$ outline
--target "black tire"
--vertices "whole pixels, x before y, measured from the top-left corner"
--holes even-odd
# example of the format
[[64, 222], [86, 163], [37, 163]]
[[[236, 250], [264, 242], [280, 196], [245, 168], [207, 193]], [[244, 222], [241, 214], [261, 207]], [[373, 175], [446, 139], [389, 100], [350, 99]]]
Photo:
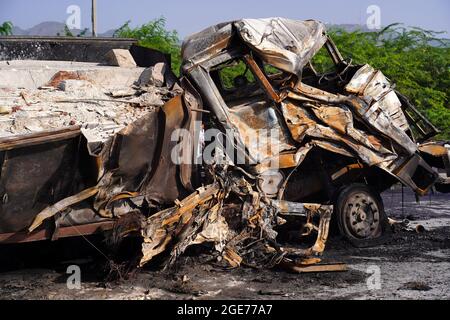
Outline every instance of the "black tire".
[[341, 190], [337, 198], [334, 208], [334, 217], [340, 233], [346, 240], [356, 247], [369, 247], [379, 245], [384, 243], [390, 238], [390, 230], [387, 216], [384, 210], [383, 202], [380, 195], [368, 187], [367, 185], [358, 183], [349, 185]]

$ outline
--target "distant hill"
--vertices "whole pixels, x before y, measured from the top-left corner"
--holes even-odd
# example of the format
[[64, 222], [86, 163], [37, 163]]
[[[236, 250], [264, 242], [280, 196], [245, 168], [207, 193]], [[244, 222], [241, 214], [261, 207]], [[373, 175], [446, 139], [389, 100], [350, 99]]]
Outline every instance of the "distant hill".
[[[13, 35], [26, 36], [26, 35], [33, 36], [57, 36], [59, 32], [59, 34], [64, 36], [64, 28], [65, 24], [61, 22], [51, 21], [45, 21], [34, 26], [28, 29], [23, 29], [18, 26], [13, 26], [12, 31]], [[358, 30], [365, 32], [369, 32], [374, 30], [368, 29], [366, 25], [352, 24], [326, 24], [328, 29], [333, 28], [339, 28], [343, 29], [348, 32], [352, 32]], [[102, 33], [98, 34], [98, 36], [103, 37], [112, 37], [116, 29], [112, 29]], [[75, 29], [70, 30], [75, 37], [83, 30]], [[90, 29], [86, 32], [86, 36], [90, 36], [91, 32]], [[445, 38], [449, 38], [446, 35]]]
[[326, 26], [328, 29], [333, 28], [337, 28], [342, 29], [348, 32], [351, 32], [359, 30], [364, 32], [368, 32], [373, 31], [375, 30], [370, 30], [366, 25], [352, 24], [327, 24]]
[[27, 31], [17, 26], [13, 26], [12, 30], [12, 34], [15, 35], [26, 35], [26, 33]]
[[[13, 26], [12, 31], [13, 35], [18, 35], [23, 36], [21, 35], [38, 36], [57, 36], [58, 34], [63, 35], [65, 34], [64, 30], [65, 24], [61, 22], [51, 21], [45, 21], [34, 26], [28, 29], [23, 29], [17, 26]], [[105, 37], [112, 37], [115, 30], [109, 30], [104, 33], [100, 33], [98, 36]], [[70, 29], [71, 33], [75, 36], [79, 34], [84, 30], [76, 29]], [[91, 35], [90, 28], [86, 33], [87, 36]]]

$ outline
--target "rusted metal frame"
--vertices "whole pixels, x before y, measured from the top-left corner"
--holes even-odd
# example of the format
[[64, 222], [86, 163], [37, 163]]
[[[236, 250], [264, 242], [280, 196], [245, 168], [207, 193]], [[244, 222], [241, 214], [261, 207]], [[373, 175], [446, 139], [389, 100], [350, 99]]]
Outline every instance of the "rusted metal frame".
[[271, 168], [275, 167], [279, 169], [285, 169], [292, 168], [296, 167], [298, 163], [296, 159], [296, 153], [298, 152], [294, 151], [296, 152], [289, 152], [280, 154], [271, 158], [265, 160], [261, 163], [254, 167], [253, 169], [255, 173], [261, 173]]
[[279, 215], [290, 216], [294, 216], [307, 217], [307, 211], [303, 203], [294, 202], [282, 200], [272, 200], [272, 205], [276, 207], [278, 209], [278, 213]]
[[329, 272], [343, 272], [348, 271], [348, 267], [347, 264], [343, 263], [318, 264], [306, 265], [298, 264], [291, 262], [282, 262], [281, 266], [294, 272], [301, 273], [306, 273]]
[[[405, 132], [392, 125], [392, 123], [387, 123], [390, 127], [388, 132], [382, 130], [379, 122], [374, 122], [372, 119], [375, 111], [373, 107], [375, 105], [370, 106], [365, 103], [361, 98], [353, 96], [345, 96], [338, 94], [333, 94], [307, 85], [302, 83], [294, 88], [294, 92], [329, 104], [340, 104], [338, 103], [346, 104], [356, 113], [353, 115], [359, 118], [371, 128], [375, 130], [375, 131], [393, 141], [411, 154], [415, 153], [417, 149], [416, 145]], [[381, 119], [387, 119], [387, 116], [383, 113], [385, 117]]]
[[261, 69], [251, 55], [247, 54], [243, 56], [243, 57], [245, 61], [253, 73], [256, 77], [257, 80], [264, 89], [268, 96], [271, 100], [277, 103], [281, 103], [281, 98], [272, 86]]
[[[413, 113], [419, 116], [420, 117], [424, 117], [416, 110], [412, 112], [410, 111], [413, 110], [409, 108], [404, 110], [404, 113], [407, 119], [411, 122], [410, 124], [418, 130], [422, 136], [423, 137], [421, 137], [417, 139], [416, 137], [417, 142], [420, 143], [425, 141], [435, 136], [441, 132], [441, 131], [433, 127], [430, 132], [427, 132], [419, 123], [420, 119], [419, 121], [412, 116], [411, 113]], [[421, 120], [427, 120], [422, 118]]]
[[[160, 128], [157, 138], [157, 145], [154, 154], [151, 168], [141, 182], [138, 191], [142, 193], [146, 198], [159, 203], [172, 203], [178, 197], [186, 192], [184, 186], [181, 182], [181, 167], [171, 161], [170, 153], [174, 146], [180, 142], [176, 141], [171, 141], [170, 137], [174, 130], [184, 128], [190, 116], [188, 109], [184, 104], [182, 96], [178, 95], [167, 102], [160, 110], [158, 114], [158, 121]], [[162, 186], [164, 186], [164, 192], [160, 192]]]
[[[191, 123], [188, 124], [188, 128], [193, 139], [193, 164], [197, 163], [196, 159], [200, 156], [196, 147], [196, 143], [199, 144], [200, 133], [199, 129], [195, 123], [195, 121], [201, 121], [199, 122], [204, 123], [203, 114], [211, 114], [211, 110], [205, 110], [203, 100], [201, 95], [194, 85], [190, 82], [188, 78], [183, 77], [180, 82], [181, 86], [185, 92], [182, 96], [186, 106], [189, 110], [192, 115]], [[184, 187], [190, 191], [194, 191], [195, 187], [201, 186], [200, 169], [200, 165], [192, 165], [188, 168], [185, 166], [181, 166], [181, 170], [180, 175], [182, 181], [185, 180], [183, 173], [190, 172], [189, 183], [187, 184], [183, 182]], [[189, 99], [186, 98], [186, 95], [192, 95], [196, 101], [196, 107], [194, 107], [189, 103]]]
[[89, 235], [103, 232], [112, 229], [114, 225], [114, 221], [109, 220], [109, 221], [98, 222], [94, 223], [76, 226], [64, 227], [59, 228], [55, 233], [48, 228], [43, 229], [30, 233], [26, 232], [26, 231], [10, 233], [6, 233], [0, 234], [0, 244], [19, 243], [25, 243], [29, 242], [47, 240], [52, 239], [56, 234], [57, 238], [65, 238], [85, 235]]
[[239, 157], [250, 163], [256, 160], [247, 152], [243, 152], [246, 148], [241, 138], [237, 133], [236, 128], [231, 123], [227, 109], [227, 106], [214, 82], [211, 78], [209, 71], [211, 68], [227, 61], [240, 56], [240, 52], [238, 51], [224, 53], [206, 62], [205, 65], [197, 66], [195, 69], [191, 70], [190, 77], [195, 83], [202, 87], [202, 92], [206, 103], [213, 112], [215, 116], [225, 130], [228, 129], [232, 131], [234, 136], [235, 141], [228, 141], [233, 144]]
[[[402, 104], [402, 108], [407, 118], [412, 124], [416, 129], [420, 130], [423, 137], [417, 140], [419, 143], [425, 141], [430, 138], [442, 132], [437, 128], [425, 117], [421, 114], [409, 100], [408, 98], [396, 90], [393, 90], [399, 98]], [[418, 120], [414, 119], [410, 112], [421, 119], [420, 120], [424, 122], [428, 127], [430, 129], [428, 133], [418, 124]]]
[[215, 53], [215, 49], [219, 48], [227, 48], [232, 37], [231, 35], [222, 38], [207, 49], [209, 54], [205, 55], [204, 52], [195, 55], [195, 56], [183, 63], [182, 70], [182, 74], [188, 74], [195, 68], [200, 65], [204, 65], [208, 63], [212, 59], [216, 58], [218, 56], [222, 55], [222, 53]]
[[39, 213], [36, 216], [31, 225], [28, 229], [30, 233], [31, 232], [38, 228], [45, 220], [54, 216], [58, 213], [69, 207], [73, 205], [89, 198], [95, 195], [99, 192], [99, 186], [95, 186], [84, 190], [77, 194], [68, 197], [63, 199], [56, 203], [47, 207]]
[[[163, 227], [176, 223], [186, 214], [191, 215], [194, 208], [205, 203], [213, 198], [217, 196], [220, 191], [220, 186], [216, 183], [206, 188], [200, 188], [193, 194], [181, 201], [177, 201], [177, 208], [174, 215], [167, 219], [162, 222]], [[185, 223], [188, 223], [189, 218], [184, 218], [186, 219]]]
[[199, 109], [195, 108], [189, 108], [189, 110], [193, 112], [197, 112], [202, 113], [209, 114], [212, 113], [208, 110]]
[[[183, 156], [187, 155], [190, 158], [189, 161], [183, 161], [179, 166], [179, 170], [178, 175], [181, 182], [183, 186], [187, 191], [191, 192], [195, 189], [192, 186], [191, 178], [192, 176], [192, 165], [189, 163], [194, 160], [195, 148], [194, 141], [182, 140], [183, 150]], [[184, 92], [182, 101], [181, 105], [182, 109], [185, 114], [184, 121], [180, 127], [189, 131], [192, 138], [195, 136], [195, 122], [199, 116], [198, 112], [194, 114], [190, 111], [190, 107], [186, 100], [185, 96], [187, 91]]]
[[311, 210], [311, 217], [316, 214], [320, 215], [320, 220], [319, 225], [317, 230], [318, 232], [317, 238], [315, 244], [311, 248], [312, 254], [317, 255], [321, 255], [325, 249], [326, 242], [328, 238], [329, 232], [330, 223], [333, 210], [331, 206], [320, 206], [320, 208], [317, 208], [317, 205], [305, 205], [305, 208]]
[[[191, 238], [197, 229], [202, 228], [204, 221], [208, 214], [209, 210], [215, 207], [218, 209], [224, 195], [222, 187], [217, 181], [212, 184], [198, 189], [194, 193], [180, 201], [176, 199], [174, 207], [161, 211], [151, 216], [147, 219], [146, 226], [142, 227], [141, 232], [144, 239], [143, 248], [143, 256], [139, 264], [142, 266], [152, 259], [153, 257], [166, 250], [173, 239], [177, 239], [178, 243], [171, 250], [171, 258], [169, 262], [184, 251], [195, 238]], [[199, 209], [197, 213], [195, 209]]]
[[450, 149], [448, 149], [447, 154], [443, 155], [442, 156], [443, 161], [445, 169], [448, 178], [449, 176], [450, 178]]
[[425, 139], [423, 138], [417, 141], [424, 141], [429, 138], [427, 133], [420, 125], [414, 117], [411, 115], [410, 110], [405, 108], [404, 111], [404, 113], [408, 121], [414, 128], [418, 130], [420, 134], [424, 137], [426, 137]]
[[327, 36], [327, 41], [325, 44], [325, 46], [332, 59], [335, 66], [337, 66], [344, 61], [344, 59], [331, 38], [332, 37]]
[[[218, 114], [216, 110], [220, 109], [220, 114], [225, 116], [227, 120], [224, 124], [219, 118], [220, 123], [225, 130], [230, 130], [233, 134], [232, 140], [228, 139], [228, 135], [224, 134], [227, 143], [231, 143], [236, 151], [236, 157], [245, 161], [243, 162], [250, 163], [255, 162], [255, 160], [251, 154], [248, 151], [244, 142], [238, 132], [238, 129], [233, 124], [229, 117], [229, 113], [227, 109], [227, 106], [214, 83], [211, 78], [209, 78], [213, 87], [213, 91], [218, 95], [214, 95], [216, 96], [219, 108], [216, 108], [215, 113], [216, 118]], [[233, 158], [234, 155], [229, 155], [230, 158]]]
[[242, 50], [238, 49], [232, 49], [221, 53], [212, 57], [203, 58], [203, 59], [199, 61], [191, 62], [188, 67], [182, 69], [183, 74], [189, 77], [193, 71], [198, 68], [202, 68], [206, 70], [211, 71], [219, 65], [238, 57], [242, 55]]
[[445, 147], [444, 146], [433, 143], [427, 143], [429, 144], [424, 144], [419, 146], [419, 150], [422, 152], [426, 153], [433, 156], [434, 157], [440, 157], [448, 155], [448, 153], [450, 150]]
[[[230, 121], [228, 114], [225, 109], [221, 102], [223, 101], [218, 89], [215, 85], [209, 74], [209, 69], [202, 66], [198, 66], [193, 70], [192, 70], [189, 76], [192, 81], [202, 87], [202, 94], [207, 105], [213, 112], [218, 121], [223, 125], [225, 129], [233, 129], [228, 125]], [[225, 102], [222, 103], [225, 104]]]
[[41, 144], [46, 143], [59, 141], [68, 139], [76, 137], [80, 135], [80, 126], [72, 126], [67, 128], [55, 130], [51, 130], [30, 134], [0, 139], [0, 151], [6, 151], [18, 148]]
[[332, 181], [336, 180], [342, 176], [353, 170], [363, 169], [364, 167], [362, 164], [358, 163], [354, 164], [352, 164], [344, 167], [339, 170], [331, 176]]
[[301, 82], [293, 89], [294, 95], [289, 96], [296, 100], [296, 95], [300, 95], [297, 100], [302, 98], [302, 95], [309, 98], [313, 101], [319, 101], [324, 103], [335, 104], [345, 104], [349, 102], [348, 97], [343, 95], [331, 93], [314, 87], [308, 85], [302, 82]]
[[[307, 249], [299, 249], [289, 250], [295, 253], [309, 257], [312, 256], [319, 256], [323, 254], [327, 240], [328, 239], [330, 223], [333, 211], [333, 206], [329, 205], [309, 204], [303, 204], [305, 210], [307, 214], [307, 218], [306, 222], [303, 227], [303, 231], [301, 236], [309, 236], [313, 231], [317, 231], [317, 237], [315, 242], [313, 246]], [[314, 218], [317, 214], [320, 219], [319, 224], [314, 223]]]

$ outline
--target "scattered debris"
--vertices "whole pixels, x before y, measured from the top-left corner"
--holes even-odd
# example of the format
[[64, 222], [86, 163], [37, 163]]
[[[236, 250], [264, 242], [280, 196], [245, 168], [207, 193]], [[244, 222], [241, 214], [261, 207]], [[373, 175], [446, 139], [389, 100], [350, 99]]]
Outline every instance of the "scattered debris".
[[417, 281], [413, 281], [415, 282], [410, 282], [406, 283], [399, 288], [398, 290], [405, 290], [424, 291], [428, 291], [432, 290], [432, 287], [428, 286], [426, 283]]
[[[317, 243], [308, 250], [288, 251], [276, 244], [277, 232], [273, 229], [281, 222], [277, 218], [278, 208], [266, 197], [261, 197], [256, 190], [255, 181], [249, 181], [240, 175], [240, 171], [227, 167], [217, 168], [210, 170], [216, 181], [210, 185], [199, 189], [194, 193], [180, 202], [176, 206], [149, 217], [142, 228], [142, 234], [144, 241], [142, 248], [143, 255], [140, 264], [144, 265], [154, 257], [164, 251], [170, 246], [172, 251], [166, 265], [171, 267], [177, 259], [189, 246], [206, 242], [211, 242], [215, 244], [215, 249], [222, 254], [223, 259], [232, 268], [238, 267], [243, 264], [248, 266], [261, 267], [273, 267], [279, 263], [288, 255], [295, 255], [302, 257], [322, 253], [327, 236], [319, 231]], [[242, 197], [235, 204], [238, 209], [235, 213], [240, 223], [236, 225], [231, 221], [229, 211], [225, 218], [223, 206], [225, 202], [229, 203], [233, 197]], [[331, 206], [305, 206], [305, 214], [310, 215], [319, 214], [327, 217], [331, 216]], [[320, 223], [329, 223], [329, 218], [320, 219]], [[173, 239], [177, 239], [177, 245], [171, 245]], [[321, 230], [320, 226], [316, 226], [317, 230]], [[321, 229], [328, 229], [327, 225]]]
[[414, 227], [413, 227], [408, 219], [405, 219], [401, 221], [395, 220], [391, 218], [389, 218], [389, 223], [391, 227], [394, 232], [399, 231], [412, 231], [418, 233], [422, 233], [426, 232], [426, 228], [422, 225], [419, 224]]
[[276, 296], [288, 296], [288, 294], [281, 290], [259, 290], [258, 293], [259, 295]]
[[0, 114], [7, 114], [12, 113], [12, 108], [10, 107], [4, 106], [0, 106]]
[[51, 90], [51, 89], [60, 87], [62, 81], [69, 80], [86, 80], [81, 77], [76, 71], [58, 71], [50, 80], [46, 86], [41, 86], [40, 89], [45, 90]]
[[136, 62], [135, 62], [133, 57], [130, 53], [129, 50], [123, 49], [113, 49], [106, 54], [106, 58], [108, 62], [111, 66], [116, 66], [126, 68], [135, 68], [136, 66]]
[[92, 84], [84, 80], [73, 80], [65, 79], [67, 80], [63, 80], [59, 83], [58, 87], [61, 91], [74, 92], [79, 92], [83, 91], [84, 92], [89, 91], [94, 89]]
[[299, 273], [306, 273], [329, 272], [343, 272], [348, 271], [348, 266], [344, 263], [320, 263], [320, 261], [314, 263], [308, 264], [304, 264], [303, 262], [297, 263], [290, 261], [281, 263], [281, 267], [292, 272]]
[[166, 71], [166, 67], [164, 63], [157, 63], [155, 66], [145, 69], [139, 79], [139, 85], [142, 86], [152, 86], [161, 87], [164, 85], [165, 79], [164, 75]]
[[[0, 88], [2, 109], [0, 121], [0, 137], [6, 137], [43, 131], [77, 125], [81, 126], [81, 130], [89, 142], [97, 143], [104, 142], [124, 128], [149, 112], [154, 111], [156, 107], [162, 106], [165, 100], [169, 100], [169, 91], [161, 87], [148, 86], [137, 90], [131, 87], [126, 87], [118, 81], [117, 83], [111, 83], [105, 88], [103, 83], [94, 81], [94, 74], [90, 78], [78, 76], [86, 70], [84, 64], [80, 64], [80, 70], [71, 72], [61, 71], [57, 72], [49, 82], [50, 86], [37, 89], [16, 89], [12, 92], [10, 88]], [[135, 71], [129, 71], [130, 78], [135, 75]], [[141, 73], [145, 71], [142, 67]]]

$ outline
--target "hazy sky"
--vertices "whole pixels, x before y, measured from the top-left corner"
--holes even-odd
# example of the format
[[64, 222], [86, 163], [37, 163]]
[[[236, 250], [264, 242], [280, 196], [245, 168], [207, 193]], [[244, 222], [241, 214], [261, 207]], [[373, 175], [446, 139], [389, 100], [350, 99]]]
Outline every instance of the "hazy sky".
[[[97, 0], [98, 14], [98, 32], [104, 32], [110, 29], [115, 29], [128, 20], [132, 20], [132, 26], [141, 24], [160, 16], [166, 16], [168, 28], [177, 30], [182, 38], [187, 35], [219, 22], [237, 19], [245, 17], [261, 17], [280, 16], [297, 19], [315, 19], [334, 24], [365, 24], [368, 16], [366, 10], [369, 5], [378, 5], [381, 10], [381, 25], [387, 25], [394, 22], [401, 22], [408, 26], [417, 26], [428, 29], [447, 32], [446, 37], [450, 37], [450, 0], [444, 0], [321, 0], [219, 0]], [[44, 21], [54, 21], [65, 22], [68, 16], [66, 10], [69, 5], [78, 5], [81, 9], [81, 28], [90, 28], [90, 0], [0, 0], [0, 23], [7, 20], [22, 28], [28, 28]]]

